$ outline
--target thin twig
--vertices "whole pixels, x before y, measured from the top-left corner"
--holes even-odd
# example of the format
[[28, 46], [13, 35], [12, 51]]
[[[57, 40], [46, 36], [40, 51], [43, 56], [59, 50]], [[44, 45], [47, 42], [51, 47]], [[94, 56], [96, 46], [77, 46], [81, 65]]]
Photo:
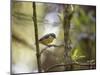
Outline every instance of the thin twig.
[[40, 55], [43, 53], [44, 53], [44, 50], [45, 52], [48, 48], [53, 47], [59, 47], [64, 46], [64, 44], [58, 45], [52, 44], [54, 45], [48, 45], [44, 48], [41, 50]]
[[36, 8], [35, 2], [33, 2], [33, 18], [34, 24], [35, 36], [36, 47], [36, 51], [37, 61], [38, 68], [38, 72], [41, 72], [41, 64], [40, 56], [39, 52], [40, 54], [39, 47], [38, 36], [38, 32], [37, 21]]

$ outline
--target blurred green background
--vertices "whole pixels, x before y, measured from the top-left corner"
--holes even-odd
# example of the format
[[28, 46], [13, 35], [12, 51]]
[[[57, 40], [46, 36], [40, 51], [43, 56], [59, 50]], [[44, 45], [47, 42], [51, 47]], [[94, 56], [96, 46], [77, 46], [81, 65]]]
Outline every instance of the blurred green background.
[[[34, 30], [34, 26], [32, 18], [33, 14], [32, 2], [23, 2], [13, 1], [12, 4], [12, 12], [11, 10], [12, 23], [11, 28], [12, 26], [11, 32], [12, 30], [12, 64], [17, 64], [19, 63], [27, 65], [29, 69], [33, 71], [34, 68], [37, 69], [36, 49], [34, 44], [35, 42]], [[96, 6], [80, 5], [73, 5], [74, 10], [73, 17], [72, 17], [69, 31], [69, 35], [71, 42], [71, 44], [70, 44], [72, 48], [70, 52], [70, 55], [73, 62], [80, 63], [89, 63], [87, 62], [95, 63], [96, 61]], [[64, 53], [64, 47], [59, 47], [61, 48], [55, 48], [53, 52], [48, 51], [44, 52], [43, 56], [42, 57], [43, 65], [43, 69], [47, 69], [48, 67], [52, 65], [57, 64], [63, 63], [64, 59], [65, 60], [63, 55]], [[43, 33], [42, 33], [44, 29], [43, 28], [44, 24], [43, 23], [43, 19], [47, 13], [48, 12], [47, 9], [51, 7], [47, 7], [49, 6], [47, 5], [51, 3], [36, 3], [36, 9], [38, 25], [38, 33], [40, 38]], [[58, 14], [61, 20], [61, 24], [60, 32], [57, 39], [57, 43], [59, 44], [64, 43], [63, 20], [63, 12], [61, 12]], [[83, 67], [75, 65], [73, 69], [71, 70], [84, 69], [89, 69], [88, 66]], [[62, 71], [64, 70], [63, 67], [61, 67], [51, 70], [52, 71]], [[43, 49], [43, 46], [40, 46], [40, 51], [42, 47]], [[60, 9], [63, 10], [63, 8]], [[58, 4], [61, 5], [63, 4]]]

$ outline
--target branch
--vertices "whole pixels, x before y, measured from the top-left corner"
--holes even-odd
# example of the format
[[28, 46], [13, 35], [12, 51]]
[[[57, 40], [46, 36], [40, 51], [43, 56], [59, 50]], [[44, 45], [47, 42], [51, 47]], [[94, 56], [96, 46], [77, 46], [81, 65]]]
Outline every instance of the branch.
[[59, 67], [66, 66], [67, 68], [71, 66], [69, 65], [73, 65], [74, 67], [74, 65], [81, 66], [91, 66], [91, 69], [93, 69], [93, 67], [96, 67], [96, 64], [94, 63], [89, 64], [91, 63], [73, 63], [71, 64], [57, 64], [50, 66], [52, 67], [47, 68], [46, 72], [47, 72], [52, 69]]
[[48, 45], [44, 48], [41, 50], [40, 55], [43, 53], [44, 53], [44, 50], [45, 52], [48, 48], [53, 47], [59, 47], [64, 46], [64, 44], [58, 45], [53, 45], [55, 44], [51, 45]]
[[[70, 50], [68, 46], [69, 46], [68, 41], [69, 41], [69, 37], [70, 23], [71, 18], [72, 20], [73, 11], [71, 7], [73, 6], [68, 4], [66, 5], [64, 5], [64, 19], [63, 23], [64, 33], [64, 39], [65, 45], [65, 49], [64, 54], [65, 52], [64, 56], [65, 60], [65, 64], [69, 64], [72, 63], [71, 59], [72, 58], [68, 55]], [[67, 67], [65, 65], [65, 70], [67, 70]]]
[[39, 55], [40, 51], [39, 53], [39, 47], [38, 36], [38, 32], [37, 21], [36, 10], [36, 6], [34, 1], [33, 4], [33, 20], [34, 24], [35, 36], [36, 48], [37, 61], [38, 68], [38, 72], [41, 72], [41, 66], [40, 53]]

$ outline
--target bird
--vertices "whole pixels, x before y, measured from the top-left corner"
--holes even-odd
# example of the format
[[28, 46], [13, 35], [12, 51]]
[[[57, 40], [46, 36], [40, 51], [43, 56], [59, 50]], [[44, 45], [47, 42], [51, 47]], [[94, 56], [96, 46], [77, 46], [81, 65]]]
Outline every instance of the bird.
[[45, 35], [39, 39], [39, 43], [40, 43], [44, 45], [48, 45], [53, 42], [54, 39], [56, 39], [56, 35], [54, 33], [50, 33]]

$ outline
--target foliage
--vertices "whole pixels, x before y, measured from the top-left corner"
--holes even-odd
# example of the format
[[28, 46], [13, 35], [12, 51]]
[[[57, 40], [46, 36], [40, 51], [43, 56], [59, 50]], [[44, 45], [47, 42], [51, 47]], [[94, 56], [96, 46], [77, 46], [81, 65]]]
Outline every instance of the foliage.
[[75, 8], [75, 12], [71, 22], [72, 22], [71, 35], [70, 34], [73, 43], [75, 44], [73, 45], [74, 47], [72, 51], [72, 58], [75, 62], [76, 60], [82, 62], [84, 61], [85, 62], [89, 60], [93, 60], [91, 59], [95, 60], [96, 46], [95, 47], [96, 41], [96, 33], [95, 35], [96, 31], [96, 22], [95, 7], [93, 6], [82, 6], [76, 5]]

